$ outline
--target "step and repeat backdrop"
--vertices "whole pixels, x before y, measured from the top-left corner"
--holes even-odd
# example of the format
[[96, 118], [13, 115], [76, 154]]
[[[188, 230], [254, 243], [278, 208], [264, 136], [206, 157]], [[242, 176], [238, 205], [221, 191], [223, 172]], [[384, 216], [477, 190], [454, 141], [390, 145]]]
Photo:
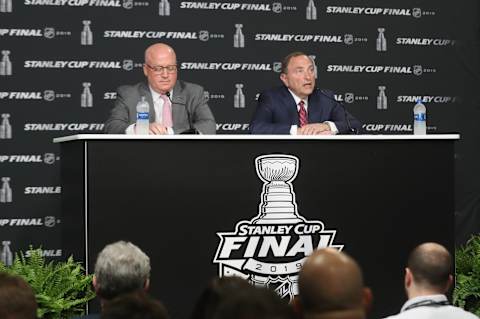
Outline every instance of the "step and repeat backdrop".
[[[43, 247], [46, 256], [62, 258], [62, 214], [60, 200], [62, 191], [59, 170], [62, 161], [58, 145], [51, 143], [54, 137], [83, 133], [101, 133], [119, 85], [143, 81], [142, 65], [144, 49], [152, 43], [165, 42], [176, 48], [180, 79], [204, 85], [209, 104], [216, 118], [218, 134], [246, 134], [258, 95], [263, 89], [279, 85], [280, 62], [285, 55], [296, 50], [304, 51], [316, 62], [317, 86], [336, 92], [335, 98], [364, 123], [363, 129], [369, 134], [412, 134], [413, 105], [417, 99], [423, 99], [427, 108], [429, 133], [461, 132], [462, 139], [457, 148], [457, 212], [464, 222], [479, 208], [479, 159], [477, 120], [480, 115], [478, 92], [479, 76], [479, 15], [478, 0], [465, 0], [460, 3], [418, 0], [398, 1], [355, 0], [205, 1], [155, 0], [0, 0], [0, 236], [2, 261], [10, 263], [13, 254], [31, 245]], [[463, 235], [472, 230], [469, 223], [458, 232]]]

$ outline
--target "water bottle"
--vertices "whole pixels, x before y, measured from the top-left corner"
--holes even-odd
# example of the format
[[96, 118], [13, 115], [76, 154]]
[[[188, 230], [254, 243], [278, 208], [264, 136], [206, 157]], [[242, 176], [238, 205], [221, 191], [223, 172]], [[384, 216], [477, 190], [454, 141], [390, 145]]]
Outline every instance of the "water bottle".
[[419, 99], [413, 109], [414, 117], [414, 135], [425, 135], [426, 133], [426, 108], [425, 106], [420, 99]]
[[149, 105], [147, 101], [145, 100], [145, 96], [142, 96], [136, 107], [137, 114], [137, 118], [135, 130], [136, 134], [143, 134], [148, 135], [149, 133]]

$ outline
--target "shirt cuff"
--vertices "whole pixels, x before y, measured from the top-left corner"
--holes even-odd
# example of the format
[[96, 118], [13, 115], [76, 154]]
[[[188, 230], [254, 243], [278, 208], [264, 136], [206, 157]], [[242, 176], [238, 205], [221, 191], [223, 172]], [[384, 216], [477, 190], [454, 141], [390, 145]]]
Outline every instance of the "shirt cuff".
[[292, 125], [290, 129], [290, 135], [297, 135], [297, 125]]
[[175, 134], [173, 128], [171, 127], [167, 127], [167, 135], [174, 135]]
[[332, 134], [336, 135], [339, 132], [334, 122], [328, 121], [323, 122], [327, 124], [328, 124], [332, 133]]
[[134, 135], [135, 133], [135, 124], [132, 124], [126, 128], [125, 133], [125, 134], [130, 135]]

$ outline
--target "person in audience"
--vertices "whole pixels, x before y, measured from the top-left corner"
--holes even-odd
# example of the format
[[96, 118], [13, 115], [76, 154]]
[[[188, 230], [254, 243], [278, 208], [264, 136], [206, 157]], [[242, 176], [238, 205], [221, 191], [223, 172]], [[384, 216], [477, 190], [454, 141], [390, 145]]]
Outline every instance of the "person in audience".
[[247, 281], [239, 277], [231, 276], [228, 277], [214, 278], [209, 283], [200, 296], [195, 305], [190, 319], [212, 319], [220, 303], [229, 297], [239, 292], [254, 289]]
[[[138, 291], [146, 291], [149, 287], [149, 281], [151, 268], [150, 263], [150, 258], [138, 247], [131, 242], [119, 241], [104, 247], [102, 251], [98, 255], [94, 269], [93, 284], [96, 294], [100, 298], [100, 302], [102, 307], [110, 300], [121, 295]], [[100, 314], [93, 314], [83, 317], [91, 319], [100, 318]]]
[[135, 292], [121, 295], [107, 302], [102, 310], [101, 319], [170, 319], [165, 308], [162, 303], [147, 295], [147, 293], [143, 291], [137, 291]]
[[286, 299], [281, 299], [279, 295], [272, 290], [267, 288], [252, 287], [249, 289], [241, 289], [236, 293], [230, 295], [220, 302], [214, 315], [209, 318], [214, 319], [294, 319], [294, 314]]
[[11, 275], [4, 273], [0, 273], [0, 318], [5, 319], [33, 319], [37, 318], [37, 304], [34, 292], [27, 282], [20, 277]]
[[146, 82], [141, 82], [134, 85], [125, 85], [118, 88], [115, 103], [105, 124], [105, 132], [111, 134], [136, 134], [137, 103], [144, 97], [150, 106], [149, 117], [149, 133], [158, 135], [170, 134], [178, 134], [190, 132], [198, 132], [202, 134], [215, 134], [216, 128], [214, 117], [207, 103], [203, 88], [199, 85], [183, 81], [177, 79], [178, 70], [176, 54], [172, 47], [163, 43], [157, 43], [148, 47], [145, 52], [145, 61], [143, 67], [143, 72], [146, 78]]
[[294, 307], [299, 317], [306, 319], [327, 319], [331, 318], [340, 319], [361, 319], [365, 318], [371, 304], [372, 298], [372, 294], [370, 289], [364, 286], [362, 271], [360, 267], [354, 259], [345, 253], [332, 248], [327, 248], [314, 251], [307, 259], [301, 269], [299, 275], [299, 295], [294, 301]]
[[457, 307], [450, 305], [445, 294], [451, 286], [453, 281], [452, 272], [452, 257], [445, 247], [437, 243], [430, 242], [419, 245], [410, 253], [405, 271], [404, 286], [408, 299], [401, 309], [399, 314], [388, 317], [390, 319], [425, 319], [429, 318], [442, 319], [446, 318], [467, 319], [476, 319], [478, 317]]

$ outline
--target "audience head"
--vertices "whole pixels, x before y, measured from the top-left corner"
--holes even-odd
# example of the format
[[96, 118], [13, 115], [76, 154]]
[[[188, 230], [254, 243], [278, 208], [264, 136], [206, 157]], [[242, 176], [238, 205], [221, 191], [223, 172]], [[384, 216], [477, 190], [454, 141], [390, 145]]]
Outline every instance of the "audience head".
[[419, 295], [440, 294], [444, 294], [450, 287], [453, 281], [452, 272], [452, 257], [446, 248], [439, 244], [435, 243], [423, 243], [415, 248], [410, 254], [405, 272], [405, 288], [410, 299]]
[[231, 296], [242, 291], [248, 290], [253, 288], [247, 281], [239, 277], [230, 277], [215, 278], [211, 280], [206, 288], [200, 296], [194, 308], [191, 319], [208, 319], [213, 317], [220, 303]]
[[121, 295], [107, 302], [102, 309], [101, 318], [104, 319], [168, 319], [168, 315], [164, 306], [158, 301], [149, 296], [143, 291], [137, 291], [135, 292]]
[[36, 319], [37, 305], [35, 296], [31, 287], [20, 277], [11, 275], [4, 273], [0, 273], [0, 318], [5, 319]]
[[220, 303], [216, 312], [212, 319], [293, 319], [293, 312], [287, 301], [282, 299], [272, 290], [265, 288], [256, 288], [252, 286], [250, 289], [243, 289], [238, 292], [227, 297]]
[[315, 250], [306, 260], [299, 274], [299, 295], [297, 301], [297, 310], [303, 313], [304, 318], [321, 317], [327, 318], [331, 315], [338, 317], [363, 318], [370, 305], [372, 297], [370, 289], [364, 286], [362, 271], [356, 261], [345, 253], [332, 248]]
[[150, 258], [139, 248], [130, 242], [120, 241], [107, 245], [99, 254], [95, 266], [95, 272], [93, 282], [97, 295], [101, 298], [106, 300], [111, 299], [121, 294], [132, 292], [138, 290], [148, 289], [150, 273]]

